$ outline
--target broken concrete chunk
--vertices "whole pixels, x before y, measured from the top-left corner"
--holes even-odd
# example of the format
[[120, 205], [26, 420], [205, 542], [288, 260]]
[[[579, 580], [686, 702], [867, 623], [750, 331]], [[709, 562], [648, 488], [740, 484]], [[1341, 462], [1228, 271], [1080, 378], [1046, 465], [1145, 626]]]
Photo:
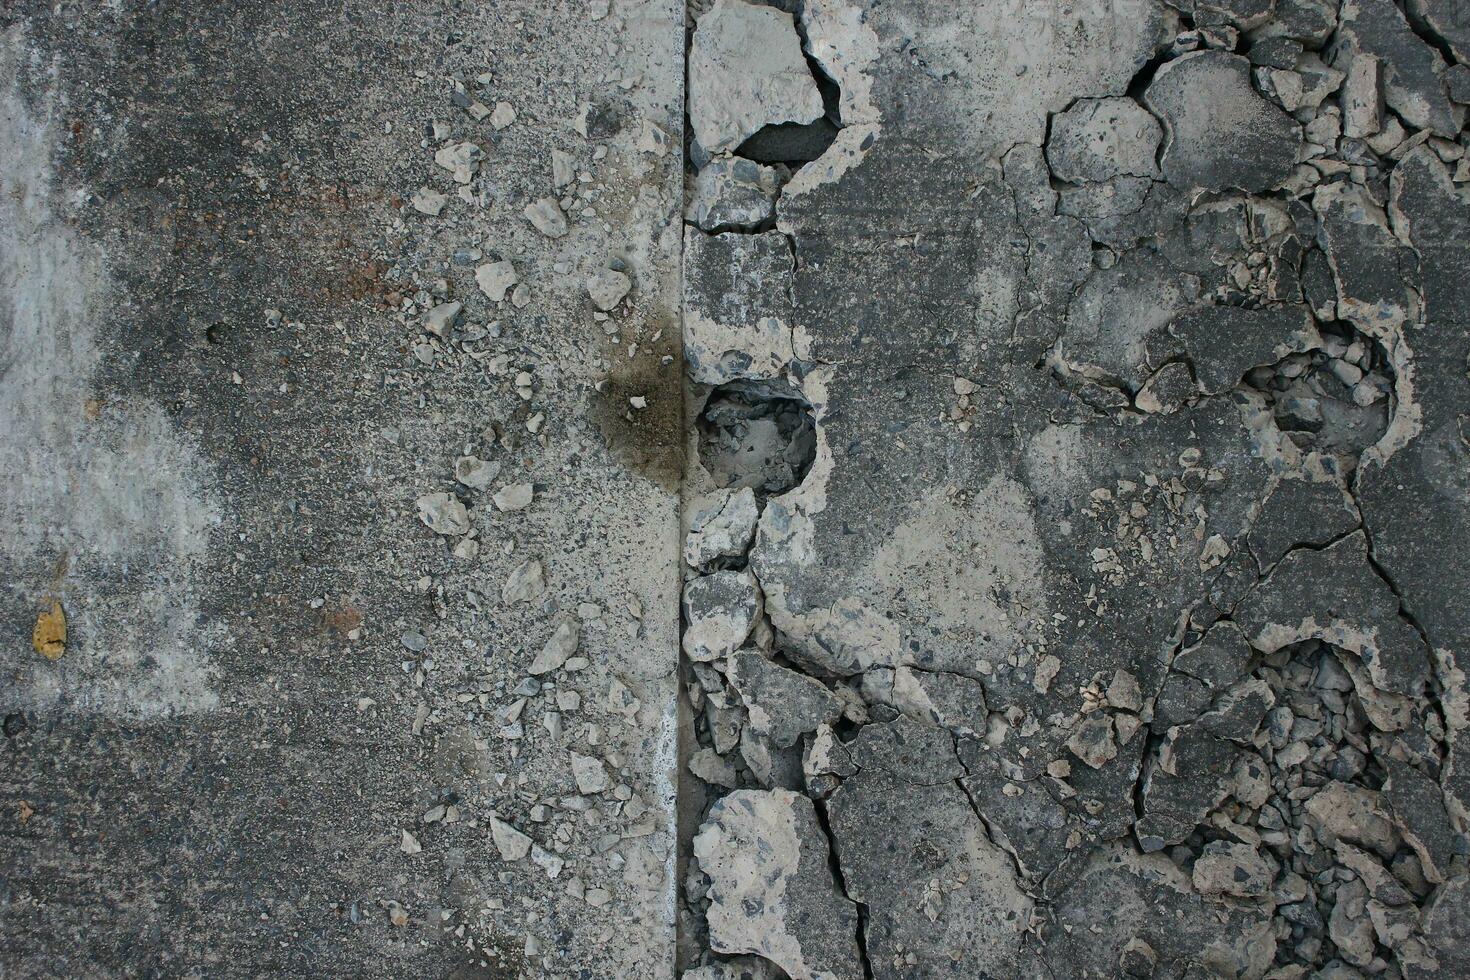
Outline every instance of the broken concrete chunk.
[[1155, 117], [1129, 97], [1083, 98], [1053, 117], [1046, 149], [1047, 160], [1055, 177], [1074, 183], [1106, 181], [1117, 176], [1126, 176], [1155, 178], [1160, 176], [1156, 159], [1162, 131]]
[[[1125, 950], [1135, 941], [1146, 944], [1153, 955], [1142, 959], [1154, 964], [1155, 972], [1141, 976], [1261, 978], [1272, 964], [1276, 951], [1270, 904], [1214, 901], [1197, 893], [1186, 871], [1161, 854], [1139, 854], [1124, 843], [1097, 848], [1077, 873], [1065, 877], [1053, 899], [1053, 914], [1041, 929], [1049, 963], [1068, 963], [1068, 973], [1075, 976], [1118, 977]], [[1168, 909], [1168, 915], [1159, 915], [1156, 909]]]
[[1166, 678], [1163, 686], [1155, 699], [1154, 712], [1155, 720], [1163, 726], [1174, 726], [1183, 725], [1194, 720], [1208, 708], [1213, 698], [1212, 690], [1202, 681], [1181, 673], [1172, 673]]
[[570, 756], [573, 775], [578, 791], [584, 795], [593, 795], [605, 791], [610, 785], [609, 776], [605, 765], [601, 759], [572, 752]]
[[1247, 54], [1253, 65], [1285, 70], [1293, 68], [1304, 51], [1304, 45], [1298, 40], [1282, 36], [1260, 38], [1253, 42]]
[[580, 628], [576, 620], [570, 618], [560, 623], [527, 670], [530, 674], [539, 676], [561, 668], [577, 649], [580, 636]]
[[412, 195], [411, 204], [416, 211], [424, 215], [437, 217], [442, 211], [449, 199], [447, 195], [428, 187], [421, 187]]
[[1161, 168], [1167, 182], [1182, 190], [1197, 189], [1217, 191], [1234, 188], [1258, 193], [1281, 184], [1292, 173], [1301, 141], [1300, 126], [1286, 113], [1260, 96], [1251, 85], [1249, 60], [1224, 51], [1202, 51], [1183, 55], [1160, 68], [1143, 96], [1145, 104], [1163, 120], [1166, 136]]
[[793, 274], [793, 258], [788, 238], [779, 232], [708, 235], [689, 229], [684, 236], [684, 334], [686, 366], [692, 380], [704, 384], [720, 384], [742, 377], [776, 377], [797, 355], [790, 287]]
[[1199, 679], [1215, 692], [1225, 689], [1240, 680], [1248, 669], [1252, 658], [1252, 652], [1244, 635], [1235, 623], [1228, 620], [1217, 622], [1198, 643], [1181, 651], [1174, 659], [1172, 669]]
[[1096, 712], [1084, 717], [1074, 729], [1066, 744], [1072, 754], [1092, 768], [1098, 769], [1117, 756], [1118, 750], [1112, 717], [1104, 712]]
[[695, 569], [705, 572], [722, 559], [739, 558], [747, 553], [753, 541], [760, 511], [752, 488], [719, 490], [695, 510], [684, 546], [684, 560]]
[[1376, 856], [1340, 840], [1333, 846], [1337, 861], [1354, 872], [1364, 883], [1373, 900], [1395, 906], [1411, 903], [1415, 899], [1382, 863]]
[[[974, 739], [960, 739], [959, 755], [968, 774], [960, 780], [988, 828], [995, 843], [1014, 857], [1021, 875], [1030, 882], [1041, 881], [1065, 859], [1067, 838], [1069, 833], [1067, 812], [1048, 790], [1049, 780], [1020, 778], [1013, 764], [1003, 759], [1001, 753]], [[1053, 773], [1070, 774], [1070, 763], [1062, 759], [1053, 761], [1047, 768]]]
[[711, 155], [733, 150], [764, 126], [790, 122], [807, 124], [823, 117], [823, 101], [804, 56], [792, 15], [774, 7], [742, 0], [717, 0], [713, 7], [699, 18], [691, 42], [688, 65], [688, 100], [690, 120], [698, 146]]
[[1399, 599], [1370, 566], [1364, 534], [1357, 532], [1322, 550], [1294, 550], [1284, 557], [1263, 583], [1236, 607], [1234, 618], [1256, 649], [1269, 653], [1304, 640], [1317, 639], [1355, 654], [1375, 689], [1396, 694], [1416, 697], [1427, 680], [1429, 665], [1421, 636], [1399, 616]]
[[1470, 62], [1470, 20], [1462, 0], [1407, 0], [1407, 10], [1410, 21], [1422, 31], [1429, 34], [1449, 48], [1456, 62], [1462, 66]]
[[425, 314], [424, 321], [424, 329], [428, 332], [441, 338], [449, 336], [463, 308], [462, 302], [449, 302], [436, 305]]
[[1281, 306], [1250, 308], [1231, 306], [1206, 306], [1187, 311], [1170, 323], [1169, 332], [1180, 342], [1194, 366], [1195, 378], [1206, 393], [1215, 394], [1235, 388], [1251, 368], [1274, 363], [1291, 353], [1309, 350], [1321, 341], [1307, 308], [1300, 306]]
[[1298, 57], [1291, 68], [1257, 68], [1256, 76], [1262, 90], [1277, 101], [1285, 110], [1298, 116], [1316, 111], [1327, 97], [1340, 88], [1344, 79], [1344, 73], [1325, 64], [1314, 54], [1305, 54]]
[[1206, 895], [1228, 895], [1240, 898], [1261, 898], [1269, 893], [1278, 869], [1274, 860], [1248, 844], [1213, 841], [1205, 845], [1192, 870], [1193, 884], [1200, 893]]
[[483, 154], [479, 146], [471, 142], [457, 142], [447, 144], [436, 151], [434, 158], [436, 165], [449, 172], [455, 181], [460, 184], [469, 184], [478, 170]]
[[1440, 53], [1414, 33], [1403, 13], [1392, 0], [1343, 0], [1340, 12], [1340, 24], [1333, 41], [1331, 57], [1334, 66], [1351, 74], [1351, 62], [1364, 53], [1382, 62], [1382, 81], [1384, 101], [1413, 129], [1429, 129], [1438, 135], [1454, 139], [1464, 118], [1464, 109], [1450, 102], [1442, 78], [1446, 65]]
[[1147, 379], [1134, 398], [1135, 407], [1141, 412], [1149, 414], [1167, 414], [1181, 410], [1199, 394], [1199, 389], [1189, 368], [1185, 363], [1176, 361], [1163, 365]]
[[855, 980], [864, 974], [856, 940], [857, 908], [841, 893], [830, 870], [828, 845], [811, 800], [794, 792], [778, 789], [769, 791], [737, 790], [716, 801], [692, 843], [693, 854], [710, 883], [707, 919], [711, 948], [723, 954], [756, 954], [778, 965], [793, 980]]
[[843, 782], [826, 804], [848, 894], [867, 908], [866, 947], [876, 978], [959, 976], [980, 977], [1021, 976], [1014, 971], [1034, 902], [1019, 885], [1011, 858], [991, 840], [965, 791], [952, 780], [917, 786], [895, 774], [865, 771]]
[[605, 312], [613, 310], [629, 292], [632, 284], [630, 278], [624, 273], [610, 269], [603, 269], [588, 277], [585, 284], [588, 294], [596, 308]]
[[1381, 71], [1381, 63], [1377, 57], [1360, 51], [1349, 59], [1340, 99], [1342, 107], [1342, 131], [1344, 136], [1354, 139], [1366, 139], [1375, 135], [1382, 129], [1384, 108]]
[[1237, 743], [1249, 743], [1268, 712], [1275, 704], [1275, 694], [1265, 682], [1258, 678], [1249, 678], [1230, 688], [1220, 695], [1213, 709], [1201, 715], [1196, 723], [1213, 734]]
[[1209, 731], [1202, 724], [1170, 728], [1158, 753], [1157, 763], [1147, 770], [1142, 789], [1144, 815], [1137, 821], [1135, 832], [1141, 848], [1146, 852], [1153, 852], [1185, 839], [1227, 795], [1232, 770], [1240, 751], [1233, 743]]
[[688, 768], [691, 773], [708, 784], [733, 789], [739, 785], [739, 778], [735, 766], [711, 748], [701, 748], [692, 754], [688, 763]]
[[466, 506], [450, 493], [430, 493], [417, 498], [416, 505], [420, 520], [435, 533], [447, 536], [455, 536], [467, 533], [471, 527]]
[[1367, 788], [1335, 780], [1328, 783], [1307, 799], [1304, 806], [1306, 815], [1316, 828], [1319, 838], [1330, 847], [1340, 840], [1367, 848], [1385, 858], [1391, 858], [1401, 841], [1380, 793]]
[[536, 559], [530, 559], [517, 566], [510, 574], [502, 590], [502, 600], [508, 604], [535, 600], [545, 593], [547, 586], [542, 563]]
[[1325, 252], [1337, 291], [1338, 313], [1369, 335], [1380, 338], [1392, 353], [1398, 327], [1413, 317], [1414, 302], [1401, 270], [1412, 268], [1412, 255], [1390, 228], [1386, 212], [1363, 187], [1339, 182], [1317, 188], [1311, 203], [1321, 223], [1318, 238]]
[[779, 968], [769, 961], [754, 957], [739, 957], [713, 963], [691, 970], [685, 970], [679, 980], [778, 980], [781, 975]]
[[502, 512], [513, 512], [523, 510], [532, 503], [534, 496], [534, 486], [529, 483], [508, 484], [497, 491], [491, 496], [496, 509]]
[[707, 662], [730, 655], [743, 644], [761, 615], [763, 607], [762, 597], [754, 575], [747, 571], [723, 571], [696, 578], [686, 584], [683, 594], [683, 606], [686, 623], [682, 646], [687, 656], [696, 661]]
[[526, 206], [523, 213], [528, 222], [546, 237], [555, 239], [565, 236], [568, 231], [568, 223], [566, 217], [555, 198], [548, 197], [539, 199]]
[[1437, 782], [1409, 765], [1391, 757], [1378, 757], [1388, 776], [1384, 784], [1382, 793], [1395, 825], [1405, 840], [1418, 856], [1425, 877], [1432, 883], [1443, 883], [1450, 875], [1450, 862], [1455, 852], [1457, 835], [1446, 812], [1443, 794]]
[[1470, 876], [1460, 874], [1447, 883], [1430, 898], [1422, 916], [1423, 934], [1438, 968], [1438, 973], [1423, 972], [1423, 976], [1459, 977], [1470, 976], [1470, 923]]
[[1143, 248], [1132, 250], [1110, 268], [1094, 269], [1067, 306], [1065, 330], [1056, 350], [1066, 369], [1095, 381], [1109, 381], [1134, 391], [1153, 373], [1149, 348], [1153, 339], [1166, 332], [1168, 324], [1193, 306], [1198, 299], [1200, 284], [1196, 276], [1163, 270], [1155, 252]]
[[1248, 534], [1248, 542], [1260, 568], [1268, 570], [1296, 545], [1325, 546], [1341, 537], [1358, 525], [1359, 519], [1354, 503], [1337, 482], [1314, 482], [1303, 479], [1282, 479], [1272, 488]]
[[478, 287], [487, 297], [496, 302], [500, 302], [504, 300], [508, 291], [520, 281], [511, 262], [507, 260], [481, 264], [476, 270], [475, 276]]
[[949, 729], [952, 733], [976, 736], [983, 735], [987, 729], [988, 711], [983, 685], [979, 681], [958, 674], [926, 671], [900, 666], [893, 671], [891, 695], [892, 705], [914, 721]]
[[493, 842], [499, 853], [502, 860], [509, 862], [519, 861], [529, 853], [532, 845], [531, 839], [516, 828], [492, 815], [488, 817]]
[[783, 749], [774, 745], [769, 738], [759, 734], [749, 724], [740, 731], [740, 754], [747, 768], [758, 784], [764, 788], [801, 789], [804, 784], [804, 777], [801, 767], [801, 753], [795, 748]]
[[803, 758], [803, 770], [808, 776], [831, 775], [845, 778], [855, 773], [857, 769], [850, 756], [845, 745], [841, 743], [830, 725], [820, 725], [808, 742]]
[[1110, 707], [1135, 713], [1142, 711], [1144, 704], [1144, 700], [1141, 688], [1136, 676], [1120, 668], [1115, 670], [1105, 693], [1107, 703]]
[[1450, 98], [1455, 102], [1462, 105], [1470, 104], [1470, 64], [1460, 63], [1449, 68], [1445, 73], [1445, 81]]
[[487, 489], [498, 476], [501, 468], [499, 463], [480, 459], [473, 456], [462, 456], [455, 460], [455, 477], [458, 482], [473, 489], [480, 490]]
[[740, 651], [730, 656], [727, 671], [731, 683], [745, 704], [751, 728], [780, 748], [792, 747], [803, 734], [816, 730], [820, 725], [836, 721], [842, 710], [839, 700], [819, 681], [772, 662], [758, 652]]
[[1251, 32], [1257, 43], [1262, 39], [1276, 37], [1291, 39], [1315, 50], [1327, 41], [1337, 24], [1338, 0], [1277, 0], [1274, 15], [1265, 23]]
[[863, 727], [856, 738], [845, 746], [848, 756], [859, 769], [886, 773], [903, 782], [924, 785], [950, 781], [964, 775], [964, 770], [956, 754], [953, 737], [946, 730], [900, 717], [886, 723], [872, 723]]
[[1334, 903], [1328, 921], [1328, 934], [1341, 958], [1356, 966], [1365, 967], [1372, 961], [1375, 950], [1373, 925], [1366, 912], [1366, 888], [1360, 880], [1340, 883], [1334, 896]]
[[754, 161], [739, 157], [721, 156], [712, 160], [701, 169], [694, 179], [692, 195], [686, 217], [704, 231], [752, 230], [772, 220], [775, 202], [783, 181], [785, 168], [764, 166]]

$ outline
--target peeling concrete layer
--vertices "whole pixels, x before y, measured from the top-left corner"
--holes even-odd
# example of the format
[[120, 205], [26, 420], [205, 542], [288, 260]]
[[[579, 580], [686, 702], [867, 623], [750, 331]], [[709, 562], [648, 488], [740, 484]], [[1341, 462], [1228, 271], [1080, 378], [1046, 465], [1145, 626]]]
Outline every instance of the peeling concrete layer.
[[[956, 976], [1453, 976], [1466, 951], [1442, 901], [1466, 879], [1465, 768], [1456, 755], [1468, 721], [1455, 550], [1470, 531], [1463, 492], [1466, 343], [1458, 274], [1468, 177], [1443, 10], [1332, 2], [1088, 5], [887, 4], [797, 3], [801, 38], [841, 128], [821, 155], [800, 164], [775, 198], [776, 227], [721, 234], [686, 226], [684, 333], [695, 422], [731, 381], [793, 390], [812, 407], [814, 456], [804, 481], [756, 500], [760, 519], [744, 551], [684, 570], [692, 587], [738, 569], [751, 587], [740, 650], [686, 664], [691, 830], [712, 834], [725, 801], [806, 796], [817, 804], [832, 865], [809, 901], [835, 885], [858, 906], [857, 935], [863, 977]], [[792, 936], [807, 927], [793, 888], [734, 901], [694, 850], [683, 880], [682, 959], [692, 977], [725, 961], [718, 935], [759, 906]], [[686, 499], [722, 492], [733, 470], [691, 465]], [[724, 611], [685, 608], [686, 636], [717, 626]], [[769, 255], [763, 276], [732, 278], [749, 255]]]

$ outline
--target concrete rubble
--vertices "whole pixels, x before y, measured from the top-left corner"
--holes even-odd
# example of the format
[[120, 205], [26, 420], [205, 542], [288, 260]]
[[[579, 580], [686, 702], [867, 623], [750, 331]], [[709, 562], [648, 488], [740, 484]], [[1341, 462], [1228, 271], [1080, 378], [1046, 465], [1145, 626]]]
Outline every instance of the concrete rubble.
[[1470, 562], [1470, 22], [1454, 0], [1139, 0], [1122, 4], [929, 0], [596, 0], [477, 9], [431, 0], [379, 7], [308, 0], [281, 8], [21, 4], [0, 14], [0, 404], [5, 775], [0, 781], [0, 975], [387, 976], [858, 980], [1072, 977], [1445, 980], [1470, 975]]

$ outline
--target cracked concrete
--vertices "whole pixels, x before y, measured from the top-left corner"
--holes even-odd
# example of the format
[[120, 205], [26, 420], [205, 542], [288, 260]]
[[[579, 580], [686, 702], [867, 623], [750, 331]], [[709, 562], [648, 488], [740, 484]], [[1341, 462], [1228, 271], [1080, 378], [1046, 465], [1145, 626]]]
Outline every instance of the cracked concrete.
[[[727, 243], [692, 225], [685, 234], [685, 340], [695, 407], [728, 376], [783, 382], [811, 404], [817, 454], [803, 482], [766, 498], [744, 560], [765, 606], [739, 654], [686, 671], [690, 744], [720, 756], [738, 793], [806, 793], [828, 813], [834, 881], [857, 904], [864, 960], [857, 976], [1451, 976], [1461, 951], [1429, 911], [1466, 871], [1459, 733], [1467, 727], [1451, 565], [1468, 523], [1458, 487], [1467, 349], [1448, 266], [1466, 216], [1463, 110], [1451, 100], [1443, 12], [1382, 3], [1135, 4], [1108, 20], [1046, 4], [978, 32], [953, 4], [793, 3], [814, 68], [839, 88], [838, 136], [775, 194], [775, 230]], [[771, 740], [772, 692], [740, 681], [759, 660], [829, 689], [840, 716], [791, 687], [787, 728]], [[731, 913], [692, 859], [683, 878], [684, 963], [701, 964], [705, 917]], [[730, 247], [770, 253], [762, 279], [731, 282]], [[685, 494], [733, 484], [728, 468], [693, 465]], [[1429, 487], [1415, 519], [1397, 498]]]
[[0, 973], [7, 975], [828, 978], [992, 977], [1452, 978], [1470, 971], [1470, 677], [1470, 310], [1466, 31], [1459, 5], [1437, 0], [973, 0], [586, 0], [473, 9], [422, 0], [385, 10], [308, 2], [289, 8], [22, 4], [1, 14], [0, 497], [6, 776], [0, 782]]

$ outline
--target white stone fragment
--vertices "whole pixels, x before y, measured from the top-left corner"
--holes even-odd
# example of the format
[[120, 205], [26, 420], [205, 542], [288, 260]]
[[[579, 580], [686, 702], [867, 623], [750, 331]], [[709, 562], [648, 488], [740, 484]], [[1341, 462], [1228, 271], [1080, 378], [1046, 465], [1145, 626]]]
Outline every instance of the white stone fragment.
[[491, 815], [488, 819], [490, 824], [492, 839], [503, 861], [514, 862], [522, 859], [531, 851], [532, 841], [528, 836], [509, 824]]
[[445, 338], [449, 335], [463, 308], [463, 304], [457, 301], [435, 305], [424, 316], [423, 326], [426, 331], [440, 338]]
[[567, 219], [555, 198], [547, 197], [537, 200], [526, 206], [523, 213], [528, 222], [545, 236], [555, 239], [564, 236], [568, 230]]
[[447, 144], [436, 151], [434, 158], [436, 165], [449, 172], [456, 182], [466, 185], [470, 183], [478, 169], [483, 153], [478, 145], [468, 141]]
[[553, 185], [558, 189], [564, 188], [571, 184], [575, 176], [575, 165], [572, 156], [564, 151], [553, 149], [551, 154], [552, 162]]
[[687, 624], [682, 641], [685, 653], [693, 660], [707, 662], [729, 655], [742, 645], [759, 619], [763, 608], [761, 593], [753, 573], [745, 571], [723, 571], [693, 579], [684, 587], [683, 607]]
[[478, 286], [487, 297], [496, 302], [504, 301], [507, 291], [520, 281], [512, 264], [508, 259], [484, 264], [477, 267], [475, 277]]
[[460, 456], [455, 463], [455, 477], [458, 482], [473, 489], [484, 490], [498, 477], [501, 468], [499, 463], [480, 459], [474, 456]]
[[508, 604], [534, 600], [546, 592], [547, 584], [542, 563], [536, 559], [531, 559], [524, 562], [511, 572], [502, 591], [502, 600]]
[[425, 186], [416, 191], [411, 198], [411, 206], [418, 212], [424, 215], [438, 217], [449, 200], [448, 196]]
[[604, 763], [598, 758], [573, 752], [571, 756], [573, 775], [579, 792], [586, 796], [606, 791], [609, 785], [609, 777]]
[[1384, 105], [1381, 76], [1382, 69], [1380, 60], [1373, 55], [1361, 52], [1351, 58], [1342, 88], [1341, 99], [1343, 114], [1343, 135], [1349, 138], [1365, 139], [1378, 133], [1382, 128]]
[[580, 630], [576, 620], [566, 620], [559, 624], [527, 670], [530, 674], [539, 676], [561, 668], [576, 651], [579, 644]]
[[533, 484], [527, 483], [518, 483], [505, 486], [493, 494], [492, 499], [497, 509], [502, 512], [511, 512], [523, 510], [531, 504], [534, 496]]
[[470, 523], [466, 506], [450, 493], [431, 493], [419, 497], [416, 503], [419, 518], [428, 527], [437, 534], [452, 536], [463, 534], [469, 531]]
[[614, 309], [628, 293], [631, 288], [631, 281], [628, 276], [615, 270], [605, 269], [589, 277], [586, 282], [586, 288], [595, 307], [605, 312]]
[[706, 570], [720, 558], [732, 558], [745, 554], [751, 545], [760, 513], [752, 488], [741, 488], [737, 490], [721, 490], [696, 509], [685, 541], [684, 556], [687, 563], [696, 570]]

